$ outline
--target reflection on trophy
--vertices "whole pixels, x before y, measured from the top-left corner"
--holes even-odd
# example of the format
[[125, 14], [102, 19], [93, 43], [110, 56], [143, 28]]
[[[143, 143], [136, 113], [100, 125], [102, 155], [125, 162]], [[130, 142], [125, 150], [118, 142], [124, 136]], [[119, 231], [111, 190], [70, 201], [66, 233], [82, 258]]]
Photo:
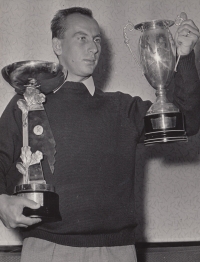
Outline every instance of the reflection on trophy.
[[34, 60], [36, 61], [23, 61], [14, 63], [7, 66], [2, 69], [2, 74], [5, 80], [13, 87], [14, 87], [17, 93], [23, 94], [23, 99], [19, 99], [17, 102], [18, 107], [22, 113], [22, 122], [23, 144], [20, 157], [22, 162], [18, 162], [16, 166], [18, 170], [23, 176], [22, 183], [15, 186], [15, 190], [14, 194], [18, 196], [22, 196], [34, 201], [42, 206], [38, 209], [31, 209], [27, 207], [24, 208], [23, 213], [25, 216], [38, 217], [47, 222], [52, 222], [61, 220], [59, 209], [59, 197], [55, 190], [54, 186], [46, 183], [43, 174], [41, 162], [45, 153], [53, 176], [54, 166], [55, 143], [43, 104], [45, 100], [45, 95], [40, 92], [43, 83], [48, 79], [53, 82], [58, 73], [62, 72], [62, 68], [59, 64]]
[[130, 30], [134, 29], [139, 30], [143, 33], [140, 38], [139, 43], [140, 65], [141, 65], [145, 76], [150, 85], [156, 90], [156, 100], [148, 111], [144, 119], [145, 129], [145, 139], [144, 144], [149, 145], [157, 143], [181, 141], [187, 141], [186, 131], [185, 131], [183, 115], [180, 111], [174, 104], [169, 102], [166, 96], [166, 88], [172, 79], [175, 67], [176, 57], [176, 52], [172, 37], [169, 28], [175, 22], [168, 20], [153, 20], [151, 21], [141, 23], [134, 26], [129, 22], [124, 29], [124, 35], [125, 41], [132, 54], [132, 51], [128, 43], [128, 40], [126, 32], [126, 27], [129, 26]]

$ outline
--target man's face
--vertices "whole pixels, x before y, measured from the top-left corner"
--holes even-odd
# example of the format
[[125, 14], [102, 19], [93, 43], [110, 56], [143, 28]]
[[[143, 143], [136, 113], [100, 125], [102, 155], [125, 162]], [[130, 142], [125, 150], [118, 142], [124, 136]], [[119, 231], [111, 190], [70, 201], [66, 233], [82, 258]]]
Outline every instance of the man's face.
[[[101, 51], [101, 43], [100, 30], [97, 22], [93, 19], [84, 15], [79, 14], [75, 13], [68, 16], [66, 23], [66, 30], [64, 35], [64, 39], [53, 39], [54, 52], [58, 55], [59, 62], [61, 63], [64, 68], [65, 72], [68, 72], [68, 76], [67, 78], [71, 81], [81, 81], [89, 77], [93, 72], [98, 62]], [[55, 46], [60, 47], [56, 50]]]

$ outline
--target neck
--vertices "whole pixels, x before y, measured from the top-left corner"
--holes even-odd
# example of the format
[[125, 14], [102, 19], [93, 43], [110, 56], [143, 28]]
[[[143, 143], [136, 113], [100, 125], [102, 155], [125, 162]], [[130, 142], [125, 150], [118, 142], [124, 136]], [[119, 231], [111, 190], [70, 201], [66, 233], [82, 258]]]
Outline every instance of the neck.
[[63, 66], [63, 72], [65, 76], [65, 80], [67, 81], [76, 82], [81, 82], [89, 78], [91, 75], [87, 76], [77, 76], [70, 74]]

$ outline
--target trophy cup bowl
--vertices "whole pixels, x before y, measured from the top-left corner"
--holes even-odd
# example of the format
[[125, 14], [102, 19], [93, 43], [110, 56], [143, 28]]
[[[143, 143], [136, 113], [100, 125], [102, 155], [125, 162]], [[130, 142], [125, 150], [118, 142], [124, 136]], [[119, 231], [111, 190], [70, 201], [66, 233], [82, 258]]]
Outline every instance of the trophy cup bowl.
[[176, 61], [176, 49], [174, 41], [170, 32], [169, 27], [173, 25], [175, 21], [167, 20], [153, 20], [151, 21], [143, 22], [134, 26], [130, 21], [124, 29], [124, 34], [125, 42], [132, 53], [131, 49], [128, 43], [129, 42], [125, 30], [127, 26], [133, 27], [128, 31], [132, 31], [133, 28], [140, 31], [142, 32], [139, 41], [139, 47], [140, 63], [138, 63], [137, 59], [133, 56], [136, 61], [142, 68], [144, 75], [149, 83], [156, 91], [156, 100], [149, 109], [144, 119], [145, 131], [145, 136], [144, 145], [151, 145], [156, 143], [160, 143], [182, 141], [187, 141], [183, 115], [177, 107], [173, 103], [169, 102], [166, 96], [166, 89], [172, 79], [174, 73]]
[[58, 63], [45, 61], [35, 60], [29, 60], [23, 61], [15, 62], [6, 66], [2, 70], [2, 75], [7, 82], [13, 87], [14, 87], [16, 92], [20, 94], [24, 94], [26, 87], [30, 83], [30, 79], [34, 79], [39, 87], [43, 93], [48, 93], [52, 92], [55, 88], [55, 86], [61, 86], [64, 81], [64, 75], [62, 71], [62, 66]]
[[[5, 80], [13, 87], [14, 87], [16, 92], [23, 95], [25, 99], [20, 99], [17, 103], [22, 112], [23, 147], [21, 149], [21, 156], [22, 162], [18, 162], [17, 165], [18, 171], [23, 174], [23, 180], [21, 184], [15, 186], [14, 195], [28, 198], [40, 204], [40, 208], [36, 209], [31, 209], [27, 207], [24, 208], [23, 213], [25, 216], [41, 218], [43, 222], [54, 222], [62, 220], [59, 210], [59, 197], [55, 190], [54, 186], [45, 182], [43, 174], [41, 162], [44, 153], [38, 150], [34, 153], [31, 152], [31, 147], [29, 146], [31, 134], [28, 127], [30, 123], [29, 117], [31, 113], [38, 114], [41, 119], [41, 124], [34, 127], [35, 137], [43, 136], [43, 140], [51, 140], [49, 147], [52, 149], [51, 155], [55, 153], [54, 149], [55, 145], [52, 141], [52, 134], [44, 108], [42, 104], [44, 101], [44, 94], [40, 92], [43, 87], [45, 91], [52, 91], [64, 82], [64, 75], [62, 71], [62, 66], [56, 63], [36, 60], [31, 61], [24, 61], [16, 62], [7, 66], [2, 69], [2, 74]], [[51, 162], [51, 170], [53, 174], [53, 165]], [[47, 84], [47, 88], [51, 90], [46, 90], [45, 84]], [[44, 128], [42, 125], [44, 122]]]

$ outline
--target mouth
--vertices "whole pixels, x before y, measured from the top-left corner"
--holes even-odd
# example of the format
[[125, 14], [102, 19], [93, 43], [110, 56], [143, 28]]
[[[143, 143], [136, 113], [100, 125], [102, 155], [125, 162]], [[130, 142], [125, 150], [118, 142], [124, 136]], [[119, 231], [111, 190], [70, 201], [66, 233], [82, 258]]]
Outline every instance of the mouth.
[[95, 59], [83, 59], [84, 62], [89, 65], [94, 65], [96, 61]]

